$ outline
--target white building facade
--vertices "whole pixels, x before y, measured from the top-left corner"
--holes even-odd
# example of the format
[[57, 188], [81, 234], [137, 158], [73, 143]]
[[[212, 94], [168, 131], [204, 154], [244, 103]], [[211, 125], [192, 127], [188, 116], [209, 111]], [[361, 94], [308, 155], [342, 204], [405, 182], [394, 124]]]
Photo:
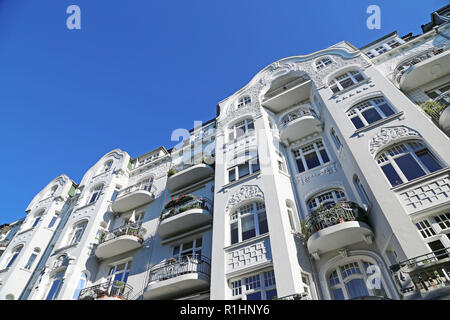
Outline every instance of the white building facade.
[[105, 155], [87, 171], [79, 185], [61, 174], [33, 199], [23, 220], [4, 226], [0, 236], [0, 299], [44, 300], [98, 299], [205, 299], [246, 300], [299, 299], [326, 300], [368, 299], [439, 299], [450, 295], [450, 27], [448, 6], [432, 14], [430, 23], [422, 26], [423, 34], [400, 36], [395, 32], [359, 49], [346, 41], [307, 55], [290, 57], [275, 62], [263, 69], [244, 87], [219, 103], [217, 117], [185, 133], [183, 141], [169, 150], [161, 147], [134, 159], [126, 152], [116, 149]]

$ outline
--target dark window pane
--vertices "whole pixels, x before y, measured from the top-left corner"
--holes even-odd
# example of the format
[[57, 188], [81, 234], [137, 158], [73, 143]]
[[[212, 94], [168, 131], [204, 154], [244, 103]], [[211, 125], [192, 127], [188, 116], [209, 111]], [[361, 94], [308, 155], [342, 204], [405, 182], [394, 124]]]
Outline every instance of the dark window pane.
[[427, 149], [426, 149], [416, 152], [416, 154], [419, 158], [421, 162], [425, 165], [430, 172], [433, 172], [438, 170], [442, 168], [435, 158], [432, 155]]
[[411, 180], [419, 177], [425, 175], [424, 171], [419, 165], [416, 161], [411, 154], [406, 154], [404, 155], [399, 157], [394, 159], [394, 160], [400, 168], [403, 173], [408, 180]]
[[248, 294], [247, 296], [247, 300], [262, 300], [261, 293], [262, 292], [256, 292], [254, 293]]
[[230, 182], [234, 181], [236, 177], [235, 176], [235, 168], [232, 169], [228, 171], [229, 177], [229, 182]]
[[338, 288], [340, 289], [334, 289], [332, 292], [334, 301], [335, 300], [345, 300], [345, 299], [342, 289]]
[[351, 120], [353, 123], [356, 129], [358, 129], [364, 127], [364, 125], [360, 118], [358, 116], [354, 116], [356, 117], [351, 118]]
[[240, 128], [236, 128], [236, 137], [238, 138], [244, 135], [245, 133], [245, 129], [242, 127], [238, 127]]
[[354, 74], [353, 76], [357, 81], [358, 82], [359, 82], [365, 79], [364, 78], [362, 75], [363, 74], [357, 73], [359, 74]]
[[383, 104], [378, 106], [385, 115], [387, 117], [394, 114], [394, 112], [391, 107], [387, 104]]
[[299, 172], [304, 172], [305, 170], [302, 159], [296, 159], [296, 161]]
[[268, 232], [268, 226], [267, 222], [266, 213], [264, 212], [258, 214], [259, 234], [263, 234]]
[[323, 162], [326, 163], [330, 161], [328, 156], [325, 150], [320, 150], [320, 153], [322, 157]]
[[400, 178], [391, 164], [388, 164], [381, 167], [385, 175], [393, 187], [394, 186], [401, 184], [402, 182], [401, 178]]
[[247, 126], [249, 131], [254, 129], [254, 122], [250, 122], [250, 124], [249, 122]]
[[316, 153], [314, 152], [306, 155], [305, 156], [305, 161], [307, 165], [308, 169], [311, 169], [320, 165], [320, 162]]
[[231, 244], [237, 243], [239, 241], [238, 236], [238, 223], [236, 222], [232, 224], [231, 225]]
[[241, 219], [242, 229], [242, 240], [245, 240], [256, 236], [256, 231], [254, 221], [254, 217], [253, 215], [249, 215], [249, 216], [244, 217]]
[[346, 286], [349, 297], [351, 299], [359, 297], [369, 296], [369, 294], [366, 286], [363, 279], [353, 279], [346, 283]]
[[345, 88], [349, 87], [354, 84], [353, 80], [350, 78], [345, 79], [340, 81], [341, 86], [345, 89]]
[[333, 92], [334, 93], [336, 93], [340, 91], [340, 89], [335, 85], [336, 86], [332, 86], [331, 89]]
[[249, 166], [248, 162], [245, 163], [238, 166], [239, 176], [239, 178], [241, 178], [249, 174], [250, 173]]
[[382, 118], [376, 110], [377, 109], [372, 108], [363, 111], [362, 114], [368, 123], [370, 124], [381, 119], [383, 119]]
[[277, 292], [276, 289], [274, 289], [266, 291], [266, 300], [272, 300], [277, 296]]
[[258, 171], [260, 170], [259, 161], [257, 158], [256, 160], [254, 160], [251, 162], [252, 170], [253, 173]]

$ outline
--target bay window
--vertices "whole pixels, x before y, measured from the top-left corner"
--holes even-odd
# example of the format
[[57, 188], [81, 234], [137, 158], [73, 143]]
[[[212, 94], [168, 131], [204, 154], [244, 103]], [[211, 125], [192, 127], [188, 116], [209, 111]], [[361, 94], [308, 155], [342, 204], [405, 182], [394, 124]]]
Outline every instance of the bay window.
[[277, 295], [275, 279], [274, 270], [264, 272], [248, 276], [238, 280], [231, 281], [230, 285], [233, 298], [241, 300], [273, 300]]
[[260, 202], [254, 202], [240, 207], [231, 213], [230, 218], [230, 232], [231, 244], [235, 244], [268, 232], [268, 227], [264, 203]]
[[330, 161], [324, 145], [321, 139], [301, 147], [293, 151], [296, 160], [297, 165], [299, 173], [309, 170], [313, 168], [324, 164]]

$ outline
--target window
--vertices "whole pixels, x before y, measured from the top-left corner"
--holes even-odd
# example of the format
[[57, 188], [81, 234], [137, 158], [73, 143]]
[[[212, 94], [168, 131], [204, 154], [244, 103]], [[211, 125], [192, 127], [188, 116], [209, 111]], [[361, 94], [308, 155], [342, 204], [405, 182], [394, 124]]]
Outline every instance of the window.
[[117, 281], [126, 283], [130, 272], [131, 265], [131, 261], [126, 262], [111, 266], [107, 277], [109, 283], [114, 283]]
[[87, 220], [86, 222], [80, 223], [74, 227], [72, 234], [70, 245], [78, 243], [81, 239], [85, 229], [87, 225]]
[[116, 187], [113, 192], [112, 196], [111, 197], [111, 201], [115, 201], [120, 190], [120, 189]]
[[355, 174], [353, 181], [358, 194], [363, 204], [366, 208], [365, 207], [366, 211], [369, 205], [369, 198], [359, 178]]
[[367, 51], [366, 54], [369, 58], [372, 58], [379, 55], [391, 50], [401, 45], [402, 43], [397, 39], [393, 39], [383, 44], [382, 45], [377, 47], [374, 49]]
[[109, 160], [106, 162], [105, 163], [103, 168], [103, 172], [106, 172], [110, 170], [113, 163], [113, 160]]
[[194, 240], [182, 243], [177, 245], [173, 247], [173, 257], [177, 259], [178, 259], [185, 256], [197, 257], [197, 258], [201, 257], [202, 253], [202, 239], [201, 237]]
[[81, 272], [80, 280], [79, 280], [77, 288], [76, 288], [73, 296], [72, 299], [77, 300], [82, 289], [84, 289], [85, 286], [87, 281], [87, 275], [83, 272], [82, 274]]
[[357, 104], [348, 111], [347, 110], [347, 115], [352, 122], [356, 129], [359, 129], [377, 121], [395, 114], [393, 109], [386, 101], [383, 97], [377, 97], [379, 98], [370, 99]]
[[307, 205], [310, 211], [311, 212], [320, 209], [326, 209], [330, 208], [334, 206], [341, 201], [345, 201], [346, 199], [345, 193], [339, 189], [334, 189], [336, 190], [331, 190], [323, 192], [311, 198], [307, 201]]
[[39, 254], [40, 250], [39, 248], [35, 248], [28, 261], [25, 266], [25, 269], [30, 270], [36, 258]]
[[364, 77], [361, 72], [357, 71], [349, 71], [333, 79], [329, 82], [330, 89], [335, 93], [336, 93], [354, 85], [355, 84], [364, 80]]
[[37, 226], [37, 225], [40, 221], [43, 213], [42, 212], [38, 214], [37, 214], [34, 219], [34, 221], [32, 227], [33, 228]]
[[100, 185], [93, 189], [91, 197], [89, 201], [89, 203], [92, 203], [98, 200], [101, 194], [103, 189], [103, 185]]
[[296, 150], [292, 150], [296, 159], [297, 166], [300, 173], [309, 170], [313, 168], [324, 164], [330, 161], [326, 151], [323, 143], [321, 139], [307, 145], [303, 146]]
[[401, 143], [395, 145], [379, 155], [376, 159], [386, 177], [393, 187], [403, 183], [425, 175], [436, 171], [442, 168], [441, 164], [425, 146], [423, 143], [415, 141], [411, 142]]
[[49, 291], [47, 295], [46, 300], [55, 300], [57, 296], [58, 295], [63, 283], [63, 279], [65, 274], [65, 271], [61, 271], [53, 276], [53, 280]]
[[51, 220], [48, 226], [48, 228], [52, 228], [55, 224], [58, 218], [58, 215], [54, 215]]
[[[255, 157], [242, 163], [235, 165], [232, 167], [228, 169], [228, 179], [229, 183], [242, 178], [248, 175], [258, 172], [260, 169], [259, 161], [257, 155]], [[243, 158], [247, 158], [251, 154], [247, 153]], [[239, 160], [242, 161], [243, 159]]]
[[288, 202], [286, 202], [287, 212], [290, 225], [291, 231], [295, 231], [295, 227], [294, 212], [293, 206]]
[[450, 82], [449, 82], [445, 84], [432, 90], [425, 92], [428, 96], [429, 98], [439, 102], [446, 106], [450, 106]]
[[230, 285], [233, 298], [245, 300], [273, 300], [277, 295], [275, 279], [274, 270], [265, 272], [245, 277], [242, 279], [236, 280], [231, 282]]
[[248, 96], [246, 96], [240, 99], [239, 100], [237, 106], [238, 109], [243, 107], [250, 103], [251, 103], [251, 98]]
[[330, 132], [331, 137], [335, 144], [337, 150], [340, 150], [342, 146], [342, 144], [334, 129], [332, 128]]
[[18, 246], [20, 247], [15, 248], [13, 251], [9, 261], [6, 267], [7, 268], [11, 267], [14, 262], [20, 253], [21, 249], [22, 251], [23, 246]]
[[437, 235], [436, 234], [433, 228], [427, 220], [421, 220], [416, 223], [416, 226], [419, 231], [424, 239], [426, 239], [435, 235]]
[[316, 62], [316, 69], [319, 70], [324, 68], [333, 62], [332, 61], [330, 58], [326, 57], [321, 59]]
[[237, 139], [254, 130], [254, 124], [253, 119], [246, 119], [237, 123], [229, 129], [229, 141], [234, 140], [232, 139]]
[[240, 207], [233, 212], [230, 217], [230, 227], [231, 245], [254, 237], [268, 232], [268, 227], [264, 203], [260, 202], [255, 202]]
[[450, 228], [450, 213], [444, 213], [434, 217], [435, 221], [439, 224], [440, 228], [443, 230]]
[[337, 300], [356, 299], [354, 298], [369, 296], [380, 296], [387, 297], [386, 293], [383, 286], [383, 281], [380, 281], [378, 287], [376, 281], [374, 287], [369, 288], [366, 284], [372, 282], [367, 280], [368, 277], [375, 272], [375, 267], [372, 263], [361, 260], [350, 262], [340, 266], [331, 272], [328, 277], [328, 283], [332, 299]]

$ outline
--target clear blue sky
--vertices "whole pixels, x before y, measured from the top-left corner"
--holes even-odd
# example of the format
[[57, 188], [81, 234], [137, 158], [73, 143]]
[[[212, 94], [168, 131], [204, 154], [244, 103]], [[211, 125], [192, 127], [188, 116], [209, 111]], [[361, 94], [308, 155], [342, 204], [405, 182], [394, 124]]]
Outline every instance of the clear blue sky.
[[[412, 32], [421, 33], [420, 25], [429, 22], [431, 12], [446, 5], [447, 1], [429, 0], [391, 1], [323, 1], [275, 1], [253, 0], [228, 1], [70, 0], [0, 0], [0, 127], [1, 157], [0, 224], [24, 217], [26, 207], [35, 195], [53, 179], [63, 172], [79, 184], [83, 175], [102, 155], [115, 148], [120, 148], [135, 157], [162, 145], [170, 149], [175, 143], [170, 141], [171, 131], [177, 128], [192, 129], [194, 120], [206, 121], [216, 116], [216, 104], [242, 87], [262, 68], [281, 58], [311, 53], [344, 40], [360, 47], [396, 30], [402, 35]], [[81, 7], [82, 30], [66, 29], [66, 9], [71, 3]], [[371, 3], [381, 7], [381, 30], [366, 29], [366, 9]]]

